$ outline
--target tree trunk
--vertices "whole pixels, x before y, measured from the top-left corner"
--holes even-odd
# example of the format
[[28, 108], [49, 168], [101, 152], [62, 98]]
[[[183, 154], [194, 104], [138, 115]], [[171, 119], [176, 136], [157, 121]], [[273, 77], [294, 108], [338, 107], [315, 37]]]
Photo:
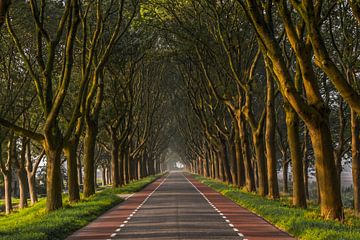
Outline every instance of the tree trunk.
[[22, 209], [28, 206], [27, 201], [27, 197], [29, 192], [28, 188], [26, 171], [22, 168], [17, 170], [17, 176], [19, 183], [19, 209]]
[[279, 192], [277, 174], [277, 162], [276, 158], [275, 137], [275, 119], [274, 96], [274, 91], [273, 80], [270, 74], [268, 69], [267, 72], [267, 87], [266, 110], [266, 134], [265, 132], [266, 149], [267, 169], [268, 181], [269, 197], [272, 199], [277, 199], [280, 197]]
[[116, 139], [112, 139], [111, 159], [111, 166], [112, 180], [112, 184], [113, 188], [121, 187], [120, 186], [119, 167], [119, 144]]
[[38, 200], [36, 190], [35, 180], [38, 163], [40, 163], [40, 162], [44, 155], [44, 152], [38, 157], [37, 162], [33, 167], [33, 165], [32, 161], [31, 148], [30, 149], [31, 142], [29, 141], [26, 146], [26, 169], [28, 185], [29, 193], [30, 197], [31, 205], [34, 205]]
[[[16, 173], [19, 184], [19, 209], [22, 209], [28, 206], [27, 201], [27, 197], [29, 193], [28, 188], [27, 180], [27, 176], [25, 167], [26, 159], [26, 155], [27, 145], [28, 139], [27, 139], [23, 137], [21, 140], [21, 148], [20, 157], [19, 159], [15, 159], [16, 166], [17, 168]], [[14, 154], [16, 154], [16, 149], [14, 149]]]
[[137, 158], [137, 178], [138, 180], [142, 178], [143, 176], [142, 169], [143, 171], [142, 167], [143, 163], [142, 162], [142, 156], [141, 156]]
[[360, 215], [360, 191], [359, 187], [360, 183], [360, 120], [356, 113], [352, 110], [351, 113], [351, 121], [352, 143], [352, 175], [353, 179], [354, 197], [354, 207], [355, 213], [356, 215]]
[[98, 125], [96, 121], [93, 121], [89, 119], [88, 118], [85, 122], [86, 126], [85, 130], [84, 149], [84, 189], [83, 191], [84, 197], [88, 197], [94, 194], [95, 192], [95, 150], [97, 133], [98, 129]]
[[312, 141], [313, 148], [316, 162], [315, 164], [318, 176], [317, 180], [319, 184], [320, 196], [320, 203], [321, 215], [327, 219], [336, 219], [343, 220], [344, 216], [342, 207], [340, 185], [340, 181], [338, 178], [337, 171], [334, 158], [331, 135], [330, 130], [328, 124], [325, 119], [316, 121], [315, 121], [314, 125], [308, 127], [310, 137]]
[[221, 181], [226, 181], [225, 179], [224, 172], [224, 168], [223, 170], [224, 165], [223, 162], [224, 160], [222, 154], [223, 154], [221, 149], [217, 153], [217, 160], [219, 173], [219, 177]]
[[102, 166], [102, 186], [106, 186], [107, 185], [107, 181], [106, 176], [107, 175], [106, 171], [106, 167], [104, 166]]
[[267, 179], [266, 162], [264, 151], [263, 134], [258, 132], [254, 132], [256, 133], [253, 133], [253, 142], [255, 150], [255, 154], [257, 163], [258, 181], [259, 186], [258, 188], [258, 192], [260, 196], [266, 196], [268, 193], [268, 183]]
[[304, 138], [304, 142], [303, 159], [303, 167], [304, 185], [306, 197], [306, 199], [310, 199], [309, 193], [308, 178], [308, 165], [309, 165], [308, 161], [308, 157], [307, 136], [307, 130], [305, 127]]
[[[47, 183], [46, 187], [47, 191], [47, 198], [46, 207], [48, 211], [52, 211], [58, 209], [62, 207], [62, 194], [61, 171], [61, 162], [62, 144], [58, 142], [53, 146], [48, 145], [50, 144], [45, 144], [44, 147], [47, 159]], [[52, 141], [55, 143], [57, 140]]]
[[6, 172], [8, 173], [3, 173], [4, 180], [4, 184], [5, 190], [4, 188], [5, 194], [5, 210], [6, 214], [10, 214], [11, 213], [13, 209], [12, 202], [11, 194], [12, 190], [12, 176], [11, 172]]
[[213, 149], [212, 148], [211, 153], [212, 157], [214, 166], [214, 178], [218, 180], [221, 180], [219, 165], [219, 162], [217, 152]]
[[72, 139], [64, 146], [64, 150], [63, 151], [65, 156], [67, 160], [67, 166], [68, 182], [68, 186], [69, 202], [72, 203], [78, 202], [80, 199], [79, 186], [78, 177], [77, 156], [77, 151], [79, 140], [77, 139]]
[[236, 156], [235, 151], [234, 140], [232, 139], [228, 142], [227, 146], [228, 146], [227, 150], [228, 148], [228, 157], [230, 165], [231, 182], [235, 187], [237, 184], [237, 174], [236, 165], [237, 167], [236, 160]]
[[128, 168], [128, 158], [126, 149], [124, 149], [122, 163], [123, 161], [123, 174], [122, 174], [123, 176], [124, 184], [128, 184], [129, 183]]
[[81, 185], [83, 184], [83, 178], [82, 165], [80, 157], [78, 155], [77, 159], [77, 163], [78, 179], [78, 184]]
[[304, 185], [303, 170], [301, 154], [299, 135], [299, 131], [298, 127], [299, 121], [296, 114], [292, 109], [291, 106], [286, 105], [285, 107], [286, 121], [288, 141], [292, 166], [293, 186], [293, 205], [297, 207], [305, 208], [307, 207], [305, 190]]
[[210, 160], [209, 156], [208, 151], [205, 150], [205, 169], [206, 177], [209, 178], [210, 176], [210, 166], [209, 162]]
[[286, 194], [287, 193], [289, 192], [288, 185], [288, 163], [286, 157], [284, 161], [283, 159], [283, 167], [282, 165], [283, 171], [283, 182], [284, 186], [283, 190]]
[[234, 150], [236, 165], [237, 174], [236, 172], [237, 179], [236, 180], [236, 185], [239, 187], [243, 187], [245, 184], [245, 168], [242, 154], [241, 141], [240, 143], [239, 133], [237, 130], [235, 133]]
[[240, 116], [238, 121], [239, 125], [239, 136], [241, 145], [242, 153], [244, 164], [245, 176], [245, 180], [246, 188], [248, 192], [253, 192], [256, 190], [255, 183], [254, 173], [251, 162], [250, 149], [249, 142], [247, 137], [248, 135], [245, 123], [243, 117]]
[[35, 174], [29, 174], [28, 172], [27, 176], [29, 189], [29, 193], [30, 197], [31, 205], [34, 205], [37, 201], [38, 203], [37, 192], [36, 194], [35, 178]]

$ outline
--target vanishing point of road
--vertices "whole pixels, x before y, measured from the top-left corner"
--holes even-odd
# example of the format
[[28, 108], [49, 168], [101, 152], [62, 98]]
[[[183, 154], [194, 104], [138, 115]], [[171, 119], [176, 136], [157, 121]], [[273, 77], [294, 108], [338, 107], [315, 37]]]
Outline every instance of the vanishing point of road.
[[84, 239], [126, 239], [130, 240], [159, 239], [173, 240], [178, 239], [208, 239], [231, 240], [287, 240], [294, 239], [286, 233], [278, 229], [260, 217], [239, 206], [207, 186], [194, 179], [191, 175], [181, 172], [171, 172], [148, 186], [142, 191], [131, 196], [125, 201], [112, 209], [87, 226], [70, 236], [67, 240]]

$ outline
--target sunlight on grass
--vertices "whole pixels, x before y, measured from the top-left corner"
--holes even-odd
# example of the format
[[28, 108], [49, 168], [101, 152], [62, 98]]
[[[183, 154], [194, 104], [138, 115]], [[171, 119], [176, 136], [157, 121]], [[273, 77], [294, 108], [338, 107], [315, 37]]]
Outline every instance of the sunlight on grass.
[[309, 240], [356, 240], [360, 239], [360, 218], [352, 215], [350, 210], [346, 210], [346, 219], [344, 223], [341, 223], [337, 221], [329, 220], [326, 221], [321, 218], [319, 210], [317, 206], [312, 205], [306, 210], [291, 206], [288, 198], [285, 198], [278, 201], [274, 201], [258, 196], [253, 193], [249, 193], [216, 180], [209, 179], [199, 176], [195, 176], [196, 179], [209, 186], [240, 205], [259, 215], [279, 228], [300, 239]]

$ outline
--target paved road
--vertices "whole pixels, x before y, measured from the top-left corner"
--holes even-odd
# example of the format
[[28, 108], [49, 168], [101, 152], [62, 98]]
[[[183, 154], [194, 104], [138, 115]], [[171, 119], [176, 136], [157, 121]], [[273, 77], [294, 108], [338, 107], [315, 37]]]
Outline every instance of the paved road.
[[199, 193], [196, 187], [192, 185], [182, 173], [171, 173], [150, 197], [146, 199], [139, 209], [124, 226], [112, 237], [115, 239], [184, 239], [219, 239], [228, 240], [242, 239], [224, 219], [208, 202], [203, 195]]
[[193, 239], [246, 240], [293, 240], [288, 234], [281, 231], [261, 218], [236, 204], [210, 188], [194, 179], [188, 174], [180, 172], [172, 172], [166, 178], [164, 177], [151, 184], [142, 191], [132, 196], [127, 200], [106, 213], [90, 224], [69, 237], [68, 240], [93, 239], [115, 239], [142, 240], [147, 239], [151, 240], [160, 239], [172, 240], [177, 239], [185, 239], [189, 240]]

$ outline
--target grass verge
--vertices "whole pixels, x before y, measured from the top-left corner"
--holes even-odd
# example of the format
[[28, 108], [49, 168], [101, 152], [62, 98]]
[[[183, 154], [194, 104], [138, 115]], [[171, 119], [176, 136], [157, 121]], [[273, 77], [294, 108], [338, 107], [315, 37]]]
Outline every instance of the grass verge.
[[64, 239], [72, 233], [86, 225], [110, 208], [123, 201], [117, 194], [128, 193], [132, 193], [140, 190], [150, 183], [157, 179], [159, 176], [151, 176], [131, 183], [123, 187], [116, 189], [106, 189], [93, 195], [92, 197], [85, 199], [78, 203], [69, 205], [67, 198], [65, 195], [63, 202], [64, 207], [62, 209], [48, 213], [45, 210], [45, 198], [33, 206], [19, 211], [7, 216], [0, 216], [0, 239], [13, 240], [17, 239], [26, 240], [51, 240]]
[[342, 223], [330, 220], [325, 220], [320, 217], [319, 218], [320, 212], [317, 206], [311, 206], [306, 210], [298, 208], [292, 207], [288, 199], [282, 199], [278, 201], [270, 200], [241, 190], [237, 188], [216, 180], [210, 179], [195, 175], [194, 177], [198, 180], [224, 195], [241, 206], [259, 215], [274, 225], [299, 239], [308, 240], [360, 240], [360, 218], [353, 215], [350, 210], [346, 210], [346, 220]]

